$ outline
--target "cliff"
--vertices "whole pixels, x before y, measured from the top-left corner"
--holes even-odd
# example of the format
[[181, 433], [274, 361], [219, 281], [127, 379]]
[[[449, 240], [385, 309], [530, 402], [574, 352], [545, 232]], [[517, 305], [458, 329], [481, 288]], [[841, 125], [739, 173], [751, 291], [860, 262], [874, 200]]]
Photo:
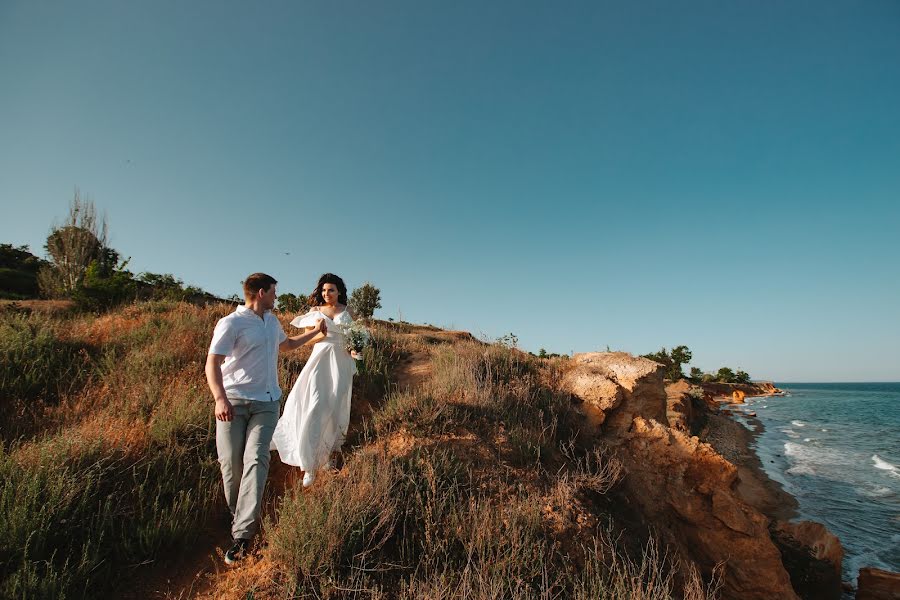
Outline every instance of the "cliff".
[[776, 522], [747, 500], [737, 468], [712, 446], [689, 434], [702, 430], [711, 411], [716, 410], [715, 396], [731, 396], [736, 389], [750, 395], [779, 393], [772, 383], [748, 384], [704, 384], [701, 388], [683, 380], [664, 386], [659, 364], [623, 353], [590, 353], [573, 356], [571, 368], [565, 375], [561, 384], [586, 405], [588, 410], [599, 413], [594, 420], [601, 425], [599, 436], [614, 447], [625, 468], [624, 485], [648, 526], [661, 533], [666, 542], [710, 576], [718, 565], [723, 565], [722, 590], [723, 598], [824, 598], [840, 596], [840, 562], [842, 555], [839, 542], [820, 525], [811, 523], [802, 527]]

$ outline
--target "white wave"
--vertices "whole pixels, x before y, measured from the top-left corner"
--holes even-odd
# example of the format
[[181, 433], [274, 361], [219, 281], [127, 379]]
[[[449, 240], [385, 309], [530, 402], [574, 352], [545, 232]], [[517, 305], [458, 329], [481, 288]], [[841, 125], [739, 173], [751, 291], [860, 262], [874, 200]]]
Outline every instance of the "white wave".
[[829, 431], [827, 430], [829, 429], [823, 429], [825, 428], [821, 429], [820, 430], [820, 431], [825, 432]]
[[816, 473], [813, 467], [807, 464], [799, 464], [786, 470], [786, 473], [792, 475], [815, 475]]
[[887, 471], [891, 475], [900, 478], [900, 473], [895, 465], [883, 460], [877, 454], [872, 456], [872, 460], [876, 469]]
[[804, 438], [804, 440], [803, 441], [807, 443], [812, 441], [812, 438]]
[[848, 553], [844, 558], [844, 571], [853, 575], [855, 582], [858, 577], [860, 567], [872, 567], [890, 571], [893, 567], [883, 560], [879, 555], [877, 551], [871, 550], [866, 551], [855, 555]]
[[798, 420], [794, 420], [790, 423], [793, 425], [797, 427], [805, 427], [806, 425], [807, 424], [802, 421]]
[[784, 453], [789, 462], [789, 469], [785, 472], [793, 474], [810, 474], [814, 473], [819, 477], [836, 481], [853, 482], [859, 469], [859, 461], [864, 457], [825, 446], [819, 443], [808, 445], [792, 440], [784, 443]]
[[861, 489], [857, 488], [857, 492], [865, 496], [872, 498], [882, 498], [894, 495], [894, 491], [888, 487], [882, 486], [874, 486], [876, 487], [865, 488]]

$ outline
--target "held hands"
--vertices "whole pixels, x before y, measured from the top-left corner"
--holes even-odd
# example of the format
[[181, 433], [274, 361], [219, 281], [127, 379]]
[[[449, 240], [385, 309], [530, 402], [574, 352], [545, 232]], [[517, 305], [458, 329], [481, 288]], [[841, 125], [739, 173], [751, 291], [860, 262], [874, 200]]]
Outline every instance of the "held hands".
[[320, 319], [317, 324], [317, 325], [315, 329], [316, 333], [320, 333], [328, 335], [327, 334], [327, 327], [326, 323], [324, 319]]

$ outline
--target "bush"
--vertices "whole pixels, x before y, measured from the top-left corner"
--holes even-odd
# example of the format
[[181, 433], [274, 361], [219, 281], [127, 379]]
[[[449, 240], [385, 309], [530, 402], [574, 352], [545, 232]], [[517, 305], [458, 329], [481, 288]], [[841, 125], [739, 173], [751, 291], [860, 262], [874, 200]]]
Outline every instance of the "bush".
[[86, 270], [83, 278], [73, 295], [73, 299], [79, 308], [95, 312], [109, 309], [126, 301], [134, 299], [136, 287], [130, 272], [125, 269], [127, 261], [113, 267], [105, 267], [100, 261], [92, 261]]
[[372, 318], [375, 310], [382, 307], [380, 301], [380, 290], [367, 281], [361, 287], [354, 289], [349, 300], [350, 307], [359, 318], [366, 319]]
[[302, 294], [296, 295], [292, 293], [282, 293], [277, 298], [278, 304], [277, 306], [279, 311], [283, 312], [296, 314], [305, 312], [308, 308], [308, 296]]

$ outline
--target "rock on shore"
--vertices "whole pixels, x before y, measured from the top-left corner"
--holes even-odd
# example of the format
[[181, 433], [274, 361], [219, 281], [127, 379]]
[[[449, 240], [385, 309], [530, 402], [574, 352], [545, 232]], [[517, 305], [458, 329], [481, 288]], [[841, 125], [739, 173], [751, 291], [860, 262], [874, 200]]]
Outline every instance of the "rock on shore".
[[873, 568], [862, 568], [859, 573], [858, 586], [858, 590], [856, 596], [856, 600], [900, 600], [900, 574]]
[[[626, 469], [624, 484], [629, 498], [639, 509], [647, 524], [680, 554], [691, 559], [708, 577], [717, 564], [724, 563], [722, 597], [743, 599], [798, 598], [780, 551], [770, 532], [771, 521], [758, 508], [746, 502], [738, 492], [739, 470], [711, 446], [688, 434], [696, 424], [696, 412], [705, 410], [705, 394], [686, 382], [665, 388], [661, 364], [620, 352], [575, 354], [563, 379], [563, 386], [599, 414], [601, 437], [616, 450]], [[832, 574], [834, 555], [832, 545], [818, 551], [804, 536], [805, 529], [790, 539], [813, 557], [819, 551]], [[778, 393], [772, 384], [752, 388], [753, 393]], [[829, 581], [826, 585], [831, 591], [835, 586]], [[836, 589], [840, 592], [839, 574]]]

